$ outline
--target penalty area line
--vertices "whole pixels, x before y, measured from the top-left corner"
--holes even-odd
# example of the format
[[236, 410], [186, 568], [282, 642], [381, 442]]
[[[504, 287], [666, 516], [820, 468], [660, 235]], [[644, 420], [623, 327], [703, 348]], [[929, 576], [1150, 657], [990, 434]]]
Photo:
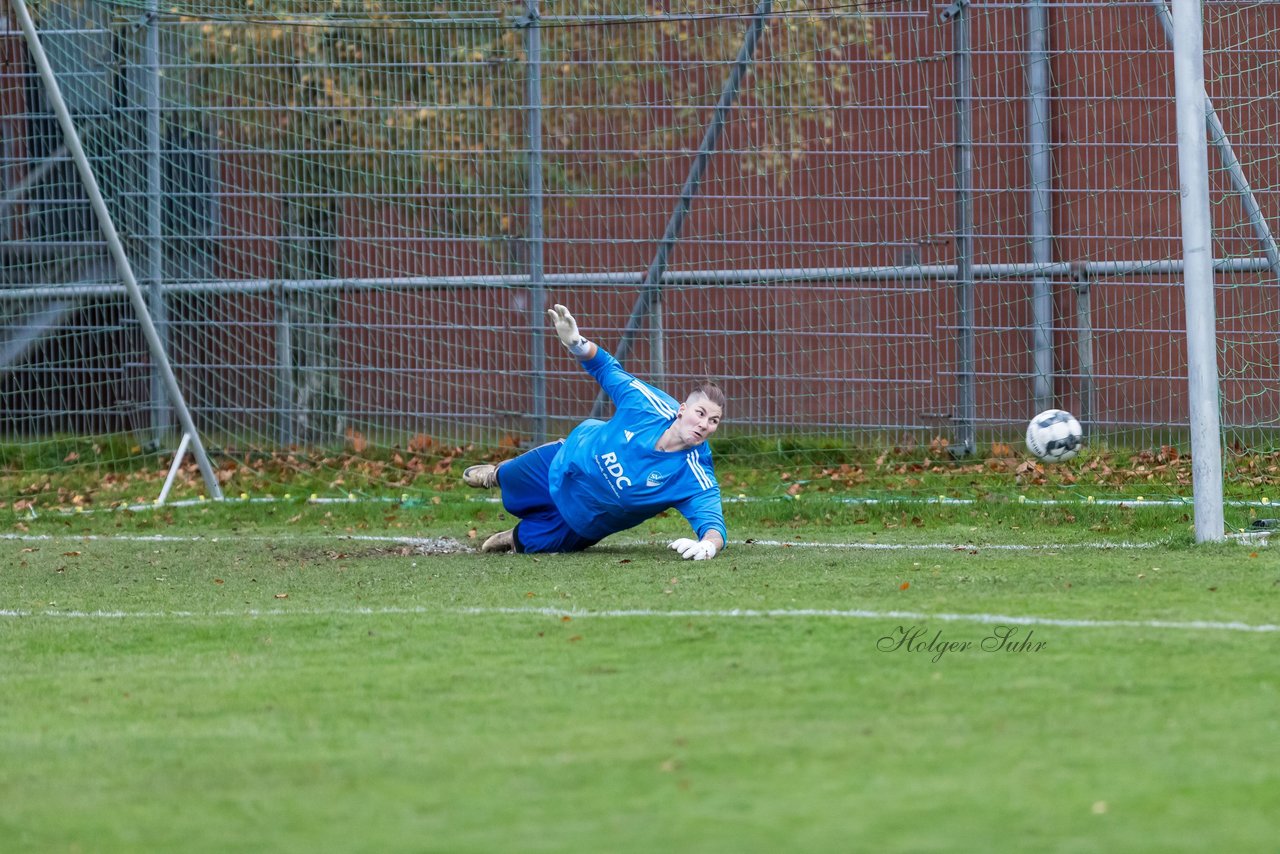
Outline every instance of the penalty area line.
[[441, 608], [388, 606], [326, 609], [258, 609], [209, 611], [34, 610], [0, 609], [0, 619], [40, 618], [94, 620], [183, 620], [245, 618], [394, 616], [398, 615], [543, 617], [559, 619], [704, 619], [723, 620], [816, 619], [892, 621], [896, 620], [982, 623], [989, 625], [1055, 627], [1089, 629], [1122, 629], [1264, 633], [1280, 633], [1280, 625], [1246, 623], [1237, 621], [1113, 620], [1062, 618], [1022, 615], [975, 613], [933, 613], [895, 610], [881, 611], [858, 609], [700, 609], [693, 610], [609, 609], [600, 610], [512, 607], [481, 607]]
[[641, 618], [648, 617], [688, 619], [692, 618], [725, 619], [811, 618], [967, 622], [997, 625], [1046, 626], [1070, 628], [1122, 628], [1227, 631], [1262, 633], [1280, 632], [1280, 624], [1250, 624], [1236, 621], [1100, 620], [993, 614], [932, 613], [905, 611], [879, 611], [856, 609], [763, 609], [685, 610], [676, 611], [645, 609], [590, 610], [515, 608], [462, 608], [455, 612], [482, 615], [504, 614], [509, 615], [531, 614], [562, 618]]

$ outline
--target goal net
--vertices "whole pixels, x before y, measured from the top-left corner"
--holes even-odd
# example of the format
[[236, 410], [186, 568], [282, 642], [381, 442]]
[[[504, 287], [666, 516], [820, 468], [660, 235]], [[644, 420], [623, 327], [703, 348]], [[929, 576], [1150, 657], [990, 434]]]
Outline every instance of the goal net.
[[[306, 490], [325, 495], [418, 495], [463, 458], [503, 455], [562, 434], [591, 411], [597, 388], [557, 345], [540, 312], [554, 301], [570, 305], [587, 333], [640, 376], [678, 395], [696, 379], [718, 378], [732, 401], [717, 453], [853, 463], [819, 472], [840, 487], [879, 467], [903, 495], [969, 490], [977, 472], [1007, 473], [1013, 486], [1050, 477], [1096, 491], [1142, 488], [1147, 465], [1164, 491], [1189, 496], [1187, 376], [1171, 46], [1156, 3], [871, 3], [591, 0], [568, 3], [269, 0], [148, 2], [30, 1], [47, 53], [196, 424], [230, 495]], [[150, 501], [181, 436], [13, 13], [0, 36], [0, 265], [0, 433], [5, 499], [70, 502], [90, 465], [112, 480], [82, 501]], [[1211, 152], [1224, 426], [1237, 498], [1258, 498], [1268, 485], [1277, 416], [1277, 264], [1267, 228], [1275, 202], [1274, 6], [1215, 2], [1205, 6], [1207, 87], [1235, 165]], [[1029, 417], [1049, 406], [1071, 410], [1085, 424], [1091, 450], [1070, 468], [1029, 470], [1019, 437]], [[179, 480], [184, 495], [204, 489], [191, 462]]]

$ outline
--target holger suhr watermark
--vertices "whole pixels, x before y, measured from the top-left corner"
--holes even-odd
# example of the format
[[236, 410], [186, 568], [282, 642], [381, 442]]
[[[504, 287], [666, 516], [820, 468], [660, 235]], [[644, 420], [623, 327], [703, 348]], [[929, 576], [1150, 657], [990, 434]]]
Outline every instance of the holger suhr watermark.
[[996, 625], [989, 633], [977, 640], [957, 640], [944, 637], [942, 629], [931, 631], [925, 627], [916, 625], [900, 625], [891, 633], [880, 638], [875, 645], [880, 652], [905, 652], [928, 655], [933, 663], [940, 662], [948, 654], [973, 652], [1018, 654], [1039, 652], [1045, 649], [1049, 642], [1035, 639], [1035, 631], [1015, 626]]

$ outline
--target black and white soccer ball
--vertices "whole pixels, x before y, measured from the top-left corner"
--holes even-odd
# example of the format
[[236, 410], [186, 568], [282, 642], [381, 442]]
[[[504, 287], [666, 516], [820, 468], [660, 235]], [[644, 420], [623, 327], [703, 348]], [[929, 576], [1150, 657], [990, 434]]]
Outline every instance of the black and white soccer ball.
[[1060, 462], [1075, 457], [1083, 443], [1083, 432], [1079, 421], [1068, 412], [1058, 409], [1050, 409], [1036, 415], [1029, 423], [1026, 433], [1026, 444], [1034, 455], [1047, 462]]

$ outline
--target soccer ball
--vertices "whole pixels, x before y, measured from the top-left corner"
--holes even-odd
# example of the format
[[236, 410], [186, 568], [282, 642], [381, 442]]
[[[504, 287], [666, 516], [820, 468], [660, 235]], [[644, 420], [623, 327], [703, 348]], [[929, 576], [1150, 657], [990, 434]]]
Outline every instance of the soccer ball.
[[1050, 462], [1059, 462], [1067, 460], [1075, 456], [1082, 444], [1083, 431], [1079, 421], [1068, 412], [1057, 409], [1050, 409], [1036, 415], [1029, 423], [1026, 433], [1026, 444], [1033, 454], [1043, 460]]

